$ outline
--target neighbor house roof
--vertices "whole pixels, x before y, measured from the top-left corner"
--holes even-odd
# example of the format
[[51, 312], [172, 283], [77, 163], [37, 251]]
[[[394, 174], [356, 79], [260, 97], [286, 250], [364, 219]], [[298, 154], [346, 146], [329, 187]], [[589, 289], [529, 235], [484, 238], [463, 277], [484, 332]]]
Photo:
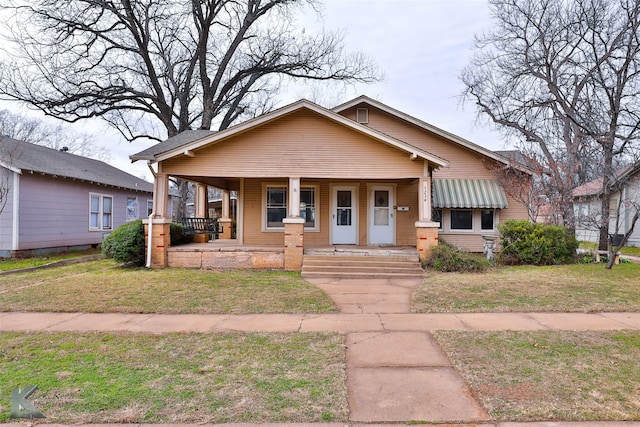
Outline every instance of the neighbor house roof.
[[62, 151], [2, 136], [0, 140], [0, 165], [17, 173], [31, 173], [71, 179], [132, 190], [147, 192], [153, 192], [153, 184], [129, 174], [104, 162], [93, 159], [72, 154], [67, 151]]
[[[572, 193], [574, 198], [594, 196], [599, 196], [602, 192], [603, 178], [601, 177], [597, 179], [584, 184], [574, 189]], [[614, 172], [614, 179], [611, 183], [611, 187], [614, 188], [625, 181], [632, 176], [639, 172], [640, 172], [640, 162], [626, 167]]]
[[328, 119], [341, 124], [355, 131], [366, 135], [386, 144], [405, 151], [415, 158], [422, 158], [440, 167], [448, 166], [448, 161], [440, 157], [352, 120], [307, 100], [301, 100], [281, 108], [221, 131], [215, 132], [203, 130], [193, 130], [183, 132], [130, 157], [132, 161], [142, 160], [155, 161], [161, 161], [179, 155], [188, 155], [193, 150], [225, 139], [270, 122], [302, 109], [310, 110]]
[[364, 103], [397, 117], [429, 132], [444, 138], [457, 144], [463, 147], [476, 152], [506, 165], [508, 165], [528, 174], [534, 174], [531, 170], [517, 160], [502, 155], [471, 142], [461, 137], [430, 124], [369, 97], [363, 95], [351, 100], [332, 109], [338, 113]]

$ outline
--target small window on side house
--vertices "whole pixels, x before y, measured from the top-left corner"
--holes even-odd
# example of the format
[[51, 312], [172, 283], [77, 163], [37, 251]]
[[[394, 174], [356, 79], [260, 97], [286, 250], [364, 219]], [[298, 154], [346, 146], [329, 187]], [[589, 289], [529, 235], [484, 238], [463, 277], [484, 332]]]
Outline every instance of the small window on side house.
[[128, 222], [137, 219], [139, 215], [138, 214], [138, 199], [135, 197], [128, 197], [127, 199], [126, 214], [126, 221]]
[[89, 228], [91, 231], [106, 230], [112, 230], [112, 218], [113, 200], [112, 196], [92, 193], [90, 196], [90, 205]]

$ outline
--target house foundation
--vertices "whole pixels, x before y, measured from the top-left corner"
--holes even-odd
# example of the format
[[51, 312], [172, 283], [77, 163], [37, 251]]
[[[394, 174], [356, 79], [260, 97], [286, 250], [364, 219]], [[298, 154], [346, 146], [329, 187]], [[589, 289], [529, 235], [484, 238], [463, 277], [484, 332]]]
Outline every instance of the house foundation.
[[436, 222], [416, 222], [415, 226], [416, 228], [416, 248], [421, 261], [425, 261], [431, 254], [433, 248], [438, 245], [438, 231], [440, 224]]
[[[170, 228], [172, 220], [161, 218], [159, 219], [153, 219], [151, 226], [149, 223], [150, 219], [143, 220], [145, 239], [145, 251], [148, 267], [153, 268], [162, 268], [167, 267], [168, 263], [167, 258], [167, 253], [166, 249], [170, 246]], [[149, 229], [152, 228], [151, 239], [151, 253], [149, 256]]]
[[284, 228], [284, 268], [288, 271], [301, 271], [302, 267], [304, 251], [304, 227], [305, 219], [299, 217], [283, 218]]

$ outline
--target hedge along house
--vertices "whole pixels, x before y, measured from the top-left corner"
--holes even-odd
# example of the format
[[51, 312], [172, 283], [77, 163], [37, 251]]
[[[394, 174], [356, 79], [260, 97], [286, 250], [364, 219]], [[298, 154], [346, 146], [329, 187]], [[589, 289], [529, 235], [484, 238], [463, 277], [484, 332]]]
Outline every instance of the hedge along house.
[[[526, 209], [507, 197], [487, 163], [507, 165], [508, 160], [494, 153], [366, 97], [360, 97], [329, 111], [305, 99], [219, 132], [201, 130], [187, 131], [132, 156], [132, 161], [143, 160], [157, 164], [154, 198], [154, 218], [150, 219], [151, 239], [150, 267], [177, 266], [167, 254], [170, 218], [167, 214], [167, 196], [169, 175], [196, 182], [196, 216], [206, 216], [207, 185], [223, 189], [222, 218], [218, 219], [223, 230], [218, 246], [230, 241], [231, 222], [236, 221], [236, 246], [278, 248], [282, 255], [274, 258], [272, 267], [300, 270], [305, 248], [345, 245], [352, 246], [413, 246], [424, 259], [441, 236], [455, 244], [470, 250], [481, 251], [483, 246], [482, 234], [492, 233], [498, 221], [510, 218], [526, 218]], [[229, 217], [230, 191], [237, 191], [237, 219]], [[206, 265], [215, 268], [214, 254]]]

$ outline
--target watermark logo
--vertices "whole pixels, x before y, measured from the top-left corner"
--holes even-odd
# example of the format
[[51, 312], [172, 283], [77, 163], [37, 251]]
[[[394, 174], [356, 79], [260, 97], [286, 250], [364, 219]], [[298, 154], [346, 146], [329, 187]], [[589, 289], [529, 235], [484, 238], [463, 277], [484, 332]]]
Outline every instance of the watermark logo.
[[28, 386], [22, 389], [19, 388], [12, 390], [11, 405], [11, 418], [46, 418], [46, 416], [36, 408], [26, 399], [30, 396], [37, 390], [37, 384], [32, 386]]

